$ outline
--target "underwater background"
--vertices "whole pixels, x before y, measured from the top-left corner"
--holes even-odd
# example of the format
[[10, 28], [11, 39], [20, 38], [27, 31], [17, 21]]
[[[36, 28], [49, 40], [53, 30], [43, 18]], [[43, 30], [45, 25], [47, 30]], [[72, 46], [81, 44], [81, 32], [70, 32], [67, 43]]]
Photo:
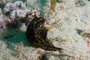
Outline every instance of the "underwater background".
[[[53, 0], [0, 0], [0, 60], [90, 60], [90, 1], [88, 0]], [[31, 21], [35, 18], [35, 16], [39, 18], [40, 17], [42, 17], [46, 19], [46, 25], [45, 23], [44, 27], [50, 27], [50, 30], [48, 31], [47, 38], [49, 42], [53, 43], [54, 46], [63, 49], [63, 51], [47, 51], [41, 48], [37, 48], [32, 46], [30, 42], [28, 40], [26, 36], [26, 30]]]

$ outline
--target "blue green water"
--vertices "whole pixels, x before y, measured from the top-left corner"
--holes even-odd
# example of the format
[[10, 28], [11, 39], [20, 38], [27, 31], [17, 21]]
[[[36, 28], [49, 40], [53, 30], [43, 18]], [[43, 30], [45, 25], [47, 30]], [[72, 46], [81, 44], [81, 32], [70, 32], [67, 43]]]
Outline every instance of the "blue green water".
[[[25, 45], [23, 46], [30, 46], [30, 44], [27, 39], [26, 37], [26, 33], [22, 31], [21, 31], [18, 29], [8, 29], [4, 31], [3, 34], [3, 36], [1, 32], [2, 37], [1, 35], [0, 41], [1, 40], [6, 43], [8, 48], [13, 50], [13, 48], [16, 47], [12, 45], [16, 45], [16, 44], [21, 42]], [[31, 9], [37, 6], [38, 5], [38, 7], [40, 14], [41, 17], [44, 17], [44, 14], [43, 7], [47, 5], [48, 1], [49, 0], [38, 0], [36, 1], [32, 4], [31, 5], [27, 5], [27, 7]], [[4, 6], [6, 3], [2, 4], [0, 4], [0, 9], [1, 7], [3, 11]], [[11, 37], [5, 38], [3, 38], [7, 36], [11, 36]], [[28, 0], [23, 0], [21, 1], [26, 2]], [[9, 17], [9, 15], [6, 16]], [[14, 2], [13, 0], [12, 2]], [[16, 0], [16, 1], [17, 1], [18, 0]], [[37, 3], [38, 3], [39, 4], [37, 4]], [[12, 36], [12, 35], [13, 35], [14, 36]]]
[[[14, 45], [16, 45], [18, 43], [22, 42], [24, 44], [24, 46], [30, 46], [30, 43], [28, 41], [26, 37], [26, 33], [19, 30], [17, 29], [10, 29], [3, 32], [2, 39], [0, 39], [1, 40], [7, 44], [7, 48], [8, 48], [10, 49], [13, 50], [15, 47]], [[8, 36], [7, 38], [4, 37]], [[11, 36], [12, 34], [13, 36]], [[11, 37], [10, 36], [11, 36]]]

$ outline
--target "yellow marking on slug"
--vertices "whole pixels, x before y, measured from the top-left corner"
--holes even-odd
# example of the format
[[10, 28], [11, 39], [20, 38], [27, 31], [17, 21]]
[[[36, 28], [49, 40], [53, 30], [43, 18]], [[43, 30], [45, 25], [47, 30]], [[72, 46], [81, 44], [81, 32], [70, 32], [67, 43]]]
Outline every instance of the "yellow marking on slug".
[[35, 26], [39, 21], [44, 20], [42, 18], [37, 21], [35, 23], [33, 27], [34, 31], [35, 30]]

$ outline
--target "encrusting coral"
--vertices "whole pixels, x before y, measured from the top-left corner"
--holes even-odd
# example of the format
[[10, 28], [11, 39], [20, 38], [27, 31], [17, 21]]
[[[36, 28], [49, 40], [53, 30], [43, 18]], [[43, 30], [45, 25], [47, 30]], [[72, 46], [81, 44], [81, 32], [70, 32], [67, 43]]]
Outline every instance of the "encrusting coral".
[[23, 43], [21, 42], [22, 43], [18, 43], [15, 50], [16, 50], [15, 54], [17, 58], [21, 59], [22, 58], [23, 50]]
[[50, 9], [54, 12], [55, 12], [56, 2], [56, 0], [51, 0], [51, 2]]
[[[90, 60], [90, 54], [89, 56], [90, 50], [90, 39], [89, 37], [90, 33], [83, 33], [81, 36], [81, 34], [85, 29], [89, 29], [90, 25], [90, 21], [89, 23], [90, 18], [89, 1], [83, 2], [87, 4], [85, 5], [83, 5], [81, 2], [79, 3], [78, 2], [77, 6], [76, 6], [74, 1], [69, 0], [65, 0], [65, 1], [66, 2], [62, 3], [57, 2], [62, 0], [56, 0], [57, 4], [54, 2], [54, 7], [51, 8], [52, 10], [53, 12], [55, 10], [56, 11], [51, 13], [55, 13], [54, 14], [53, 16], [48, 15], [50, 14], [48, 13], [52, 11], [50, 9], [50, 7], [46, 8], [44, 7], [43, 11], [46, 11], [45, 14], [44, 18], [48, 18], [49, 16], [49, 19], [47, 19], [48, 23], [46, 24], [54, 26], [53, 27], [49, 32], [48, 30], [48, 37], [47, 35], [48, 40], [54, 44], [54, 46], [64, 49], [67, 54], [74, 57], [70, 57], [66, 56], [68, 58], [60, 57], [60, 55], [55, 56], [57, 55], [52, 56], [52, 54], [50, 54], [50, 56], [49, 57], [47, 53], [45, 58], [45, 56], [42, 57], [43, 53], [38, 54], [38, 49], [40, 48], [36, 48], [26, 45], [30, 44], [26, 38], [24, 34], [27, 31], [23, 29], [26, 29], [30, 22], [32, 22], [33, 19], [35, 15], [39, 18], [43, 13], [39, 10], [37, 9], [42, 9], [36, 6], [38, 8], [34, 8], [36, 7], [31, 5], [34, 3], [36, 4], [34, 5], [38, 5], [40, 6], [38, 2], [37, 4], [37, 0], [32, 0], [30, 5], [25, 7], [22, 7], [23, 2], [17, 3], [17, 1], [11, 2], [11, 3], [10, 2], [5, 3], [4, 8], [5, 6], [4, 11], [1, 7], [2, 10], [0, 10], [0, 18], [3, 18], [1, 19], [0, 20], [0, 27], [1, 25], [0, 31], [7, 31], [8, 33], [7, 33], [3, 33], [8, 35], [3, 35], [2, 32], [0, 32], [1, 33], [0, 38], [0, 42], [3, 43], [7, 44], [7, 47], [5, 47], [4, 51], [2, 46], [0, 49], [3, 51], [0, 52], [0, 60], [32, 60], [43, 60], [44, 58], [48, 60], [59, 60], [63, 59], [68, 60]], [[13, 36], [9, 36], [9, 32], [11, 34], [13, 35], [12, 31], [14, 31], [16, 33], [15, 28], [15, 26], [19, 26], [16, 29], [20, 30], [18, 31], [20, 32]], [[5, 30], [3, 30], [2, 26], [5, 26], [4, 21], [7, 21], [8, 27], [4, 27], [7, 28], [9, 28]], [[9, 31], [6, 30], [10, 29], [9, 26], [13, 27], [13, 29]], [[16, 4], [15, 7], [12, 7], [10, 6], [14, 4]], [[47, 5], [51, 2], [47, 0], [48, 1]], [[5, 10], [6, 6], [8, 7], [7, 10]], [[78, 5], [78, 4], [81, 4], [79, 7], [77, 7]], [[6, 39], [2, 38], [5, 36], [6, 36]], [[8, 47], [8, 42], [10, 46], [11, 47]], [[13, 48], [17, 47], [16, 48], [14, 51]], [[13, 45], [13, 47], [12, 49], [11, 45]], [[52, 53], [52, 52], [49, 51], [49, 53]], [[10, 3], [8, 5], [6, 4], [9, 3]], [[41, 51], [44, 49], [39, 50]], [[43, 50], [46, 52], [48, 51]], [[2, 39], [3, 42], [1, 42]], [[57, 54], [56, 51], [55, 54]], [[60, 52], [57, 53], [60, 54]], [[19, 43], [22, 42], [24, 43]], [[38, 0], [40, 1], [42, 0]], [[78, 1], [80, 0], [76, 0]], [[55, 4], [56, 6], [55, 8]], [[86, 8], [87, 6], [87, 10]], [[67, 18], [68, 16], [68, 20]], [[46, 25], [45, 27], [47, 27]], [[14, 53], [15, 51], [15, 55]], [[21, 7], [20, 5], [21, 4]]]
[[[7, 26], [4, 28], [8, 27], [6, 28], [14, 28], [12, 27], [16, 28], [20, 28], [21, 30], [22, 26], [22, 23], [25, 23], [26, 27], [30, 22], [31, 19], [32, 21], [32, 18], [36, 15], [38, 18], [40, 16], [40, 12], [36, 10], [38, 9], [34, 8], [30, 10], [27, 8], [25, 4], [21, 1], [16, 1], [14, 2], [9, 2], [5, 3], [5, 4], [3, 8], [3, 12], [0, 8], [0, 15], [1, 19], [0, 20], [0, 25], [2, 29], [2, 25]], [[4, 15], [4, 16], [3, 17], [3, 15]], [[4, 18], [5, 18], [5, 19], [4, 20]], [[4, 21], [4, 22], [3, 23], [3, 21]], [[4, 24], [5, 23], [7, 24]]]
[[13, 3], [11, 2], [6, 3], [5, 7], [4, 8], [4, 13], [7, 13], [13, 10], [19, 9], [23, 9], [21, 8], [25, 9], [26, 8], [25, 4], [21, 1], [17, 1]]
[[2, 15], [2, 10], [0, 8], [0, 31], [5, 29], [5, 19], [3, 13]]

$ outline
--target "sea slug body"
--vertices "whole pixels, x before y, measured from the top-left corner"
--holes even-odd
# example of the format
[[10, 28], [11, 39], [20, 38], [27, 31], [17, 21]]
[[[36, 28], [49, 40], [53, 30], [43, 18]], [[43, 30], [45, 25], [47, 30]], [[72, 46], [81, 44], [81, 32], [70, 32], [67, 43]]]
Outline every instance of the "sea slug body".
[[59, 51], [63, 49], [55, 47], [52, 43], [48, 41], [47, 37], [48, 29], [49, 31], [48, 27], [44, 27], [45, 19], [46, 18], [38, 17], [40, 18], [35, 17], [30, 23], [27, 28], [26, 32], [26, 36], [29, 41], [30, 42], [31, 42], [33, 46], [37, 48], [41, 48], [45, 50], [54, 51], [59, 50]]

